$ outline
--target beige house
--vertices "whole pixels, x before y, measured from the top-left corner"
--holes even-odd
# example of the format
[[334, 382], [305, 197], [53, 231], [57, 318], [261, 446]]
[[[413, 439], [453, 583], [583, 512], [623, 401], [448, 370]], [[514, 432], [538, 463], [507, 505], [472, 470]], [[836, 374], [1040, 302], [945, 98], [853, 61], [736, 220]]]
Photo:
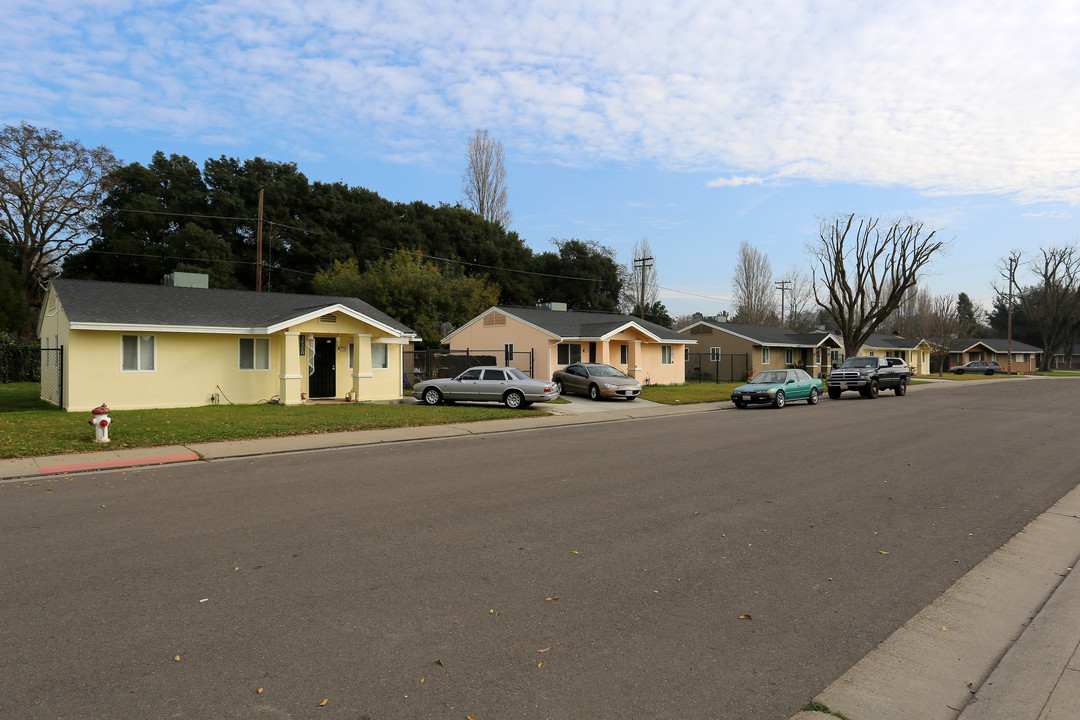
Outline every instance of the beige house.
[[696, 341], [698, 353], [708, 352], [711, 357], [722, 358], [726, 356], [746, 355], [749, 363], [748, 374], [752, 375], [764, 370], [794, 367], [802, 368], [813, 377], [829, 370], [831, 363], [839, 360], [840, 339], [828, 332], [798, 333], [786, 328], [701, 320], [681, 330], [682, 334]]
[[635, 317], [609, 313], [567, 311], [564, 304], [553, 303], [537, 308], [495, 306], [482, 313], [442, 339], [454, 351], [501, 351], [505, 364], [511, 364], [515, 352], [533, 351], [533, 377], [547, 380], [555, 371], [577, 362], [592, 362], [612, 365], [645, 384], [677, 384], [685, 382], [685, 347], [695, 341], [667, 328]]
[[1037, 371], [1042, 349], [1013, 339], [1011, 346], [1012, 352], [1012, 361], [1010, 362], [1009, 351], [1010, 347], [1008, 339], [997, 338], [960, 339], [950, 346], [949, 364], [947, 369], [973, 361], [985, 360], [998, 362], [1008, 372], [1016, 372], [1020, 373]]
[[851, 355], [860, 355], [898, 357], [906, 361], [913, 375], [924, 375], [930, 373], [930, 359], [932, 355], [933, 347], [923, 339], [912, 339], [893, 334], [875, 333], [870, 336], [859, 352]]
[[37, 327], [42, 348], [63, 348], [62, 397], [47, 399], [69, 410], [87, 410], [104, 403], [112, 409], [182, 407], [221, 403], [248, 404], [271, 401], [295, 406], [307, 398], [347, 398], [360, 401], [394, 400], [402, 397], [402, 348], [416, 339], [413, 330], [358, 299], [294, 294], [56, 279], [49, 286]]

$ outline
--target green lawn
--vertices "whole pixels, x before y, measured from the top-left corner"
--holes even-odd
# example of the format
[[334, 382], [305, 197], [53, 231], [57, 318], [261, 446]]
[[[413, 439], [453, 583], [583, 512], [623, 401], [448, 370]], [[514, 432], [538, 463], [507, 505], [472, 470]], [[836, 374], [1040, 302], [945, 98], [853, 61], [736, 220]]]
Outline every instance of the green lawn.
[[[511, 410], [501, 406], [428, 406], [409, 404], [359, 404], [286, 406], [280, 405], [230, 405], [167, 409], [115, 411], [109, 414], [115, 423], [110, 428], [109, 450], [213, 441], [430, 425], [544, 415], [542, 410]], [[46, 409], [22, 409], [33, 402], [15, 402], [10, 399], [0, 405], [0, 458], [28, 457], [100, 450], [101, 446], [94, 443], [89, 413]]]
[[682, 404], [725, 401], [730, 400], [731, 392], [734, 388], [745, 383], [739, 382], [718, 383], [702, 382], [689, 382], [682, 385], [661, 385], [644, 387], [641, 396], [645, 400], [665, 404]]

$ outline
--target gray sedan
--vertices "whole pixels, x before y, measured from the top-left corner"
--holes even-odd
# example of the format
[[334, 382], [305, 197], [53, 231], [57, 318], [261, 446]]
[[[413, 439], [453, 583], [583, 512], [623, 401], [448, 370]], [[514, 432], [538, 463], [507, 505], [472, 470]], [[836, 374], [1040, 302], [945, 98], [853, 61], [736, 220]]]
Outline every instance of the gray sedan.
[[548, 401], [558, 396], [552, 384], [532, 379], [519, 369], [511, 367], [493, 367], [486, 366], [470, 368], [454, 378], [426, 380], [415, 384], [412, 395], [426, 405], [437, 405], [444, 402], [463, 401], [488, 401], [505, 403], [508, 408], [525, 408], [535, 402]]

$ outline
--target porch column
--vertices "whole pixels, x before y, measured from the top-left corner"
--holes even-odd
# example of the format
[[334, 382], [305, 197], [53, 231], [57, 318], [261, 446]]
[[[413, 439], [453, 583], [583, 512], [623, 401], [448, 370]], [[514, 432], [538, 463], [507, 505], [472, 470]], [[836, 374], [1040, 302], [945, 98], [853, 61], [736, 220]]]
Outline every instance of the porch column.
[[279, 376], [279, 400], [286, 405], [301, 405], [301, 392], [303, 376], [302, 371], [307, 369], [301, 365], [300, 344], [306, 344], [306, 337], [300, 332], [285, 331], [283, 337], [280, 359], [281, 374]]
[[356, 401], [370, 401], [373, 397], [374, 375], [372, 370], [371, 357], [372, 350], [371, 345], [372, 336], [368, 334], [359, 334], [352, 336], [351, 340], [354, 346], [354, 361], [352, 373], [352, 390]]
[[596, 362], [603, 364], [611, 364], [609, 359], [611, 355], [610, 349], [612, 340], [602, 340], [597, 342], [598, 347], [597, 350], [597, 357]]
[[628, 341], [628, 374], [641, 382], [644, 379], [639, 375], [643, 371], [642, 362], [642, 341], [637, 339]]

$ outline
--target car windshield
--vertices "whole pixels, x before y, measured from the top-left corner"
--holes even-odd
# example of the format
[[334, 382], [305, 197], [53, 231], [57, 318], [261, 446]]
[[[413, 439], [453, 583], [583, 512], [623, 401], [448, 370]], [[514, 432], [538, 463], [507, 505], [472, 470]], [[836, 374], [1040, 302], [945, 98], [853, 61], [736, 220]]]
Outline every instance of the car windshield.
[[624, 373], [613, 367], [604, 365], [588, 366], [588, 368], [590, 375], [597, 377], [628, 377]]
[[848, 368], [873, 367], [877, 367], [877, 358], [848, 358], [842, 363], [841, 367]]
[[515, 368], [510, 368], [506, 371], [511, 378], [519, 380], [528, 380], [530, 379], [528, 375], [519, 369]]
[[775, 384], [785, 382], [787, 373], [779, 371], [767, 371], [760, 373], [753, 378], [751, 382], [754, 384]]

